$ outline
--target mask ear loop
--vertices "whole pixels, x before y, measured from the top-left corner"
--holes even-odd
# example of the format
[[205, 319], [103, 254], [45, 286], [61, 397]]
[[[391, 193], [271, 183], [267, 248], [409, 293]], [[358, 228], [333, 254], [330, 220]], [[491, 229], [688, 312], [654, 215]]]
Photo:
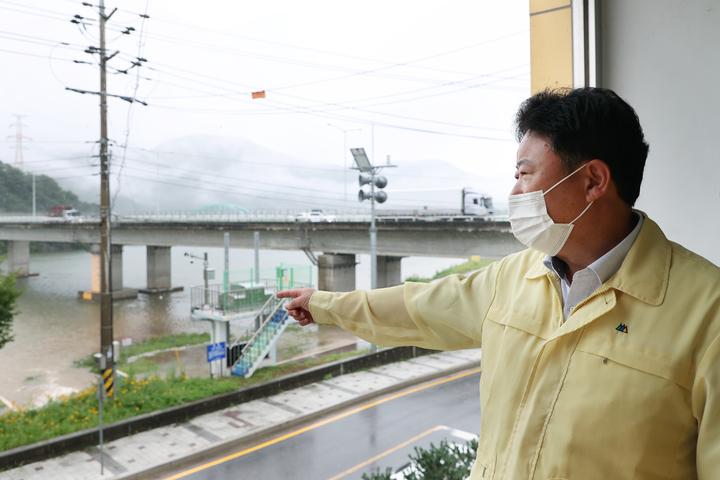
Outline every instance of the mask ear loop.
[[549, 189], [543, 193], [543, 196], [550, 192], [553, 189], [561, 183], [568, 179], [587, 165], [587, 163], [582, 165], [577, 169], [559, 181]]
[[[545, 192], [544, 191], [543, 196], [544, 196], [557, 186], [585, 167], [587, 163], [582, 165], [570, 174], [565, 177], [558, 182]], [[573, 225], [590, 207], [595, 201], [591, 201], [586, 207], [574, 220], [570, 222], [570, 225]]]
[[594, 200], [587, 205], [587, 206], [581, 213], [581, 214], [576, 217], [572, 222], [570, 222], [571, 225], [575, 223], [590, 207], [594, 202]]

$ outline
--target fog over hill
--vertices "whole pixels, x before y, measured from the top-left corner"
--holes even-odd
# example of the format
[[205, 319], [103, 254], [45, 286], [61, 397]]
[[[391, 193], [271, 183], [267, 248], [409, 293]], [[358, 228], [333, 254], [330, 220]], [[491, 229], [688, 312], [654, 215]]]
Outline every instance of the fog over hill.
[[[120, 213], [191, 210], [214, 204], [229, 204], [251, 209], [301, 209], [322, 208], [329, 211], [339, 211], [346, 207], [354, 211], [369, 209], [368, 202], [358, 203], [357, 170], [344, 170], [341, 157], [336, 165], [318, 164], [269, 149], [242, 138], [207, 135], [192, 135], [164, 142], [150, 150], [129, 147], [122, 162], [122, 149], [114, 148], [112, 166], [112, 195], [117, 198], [113, 209]], [[381, 174], [388, 178], [387, 190], [391, 199], [393, 190], [409, 190], [428, 189], [428, 203], [432, 205], [433, 189], [472, 187], [494, 197], [496, 206], [504, 206], [513, 179], [494, 179], [475, 176], [437, 158], [396, 161], [397, 168], [384, 169]], [[77, 193], [82, 200], [96, 202], [99, 198], [99, 179], [98, 175], [59, 179], [61, 186]], [[355, 165], [348, 151], [348, 167]]]

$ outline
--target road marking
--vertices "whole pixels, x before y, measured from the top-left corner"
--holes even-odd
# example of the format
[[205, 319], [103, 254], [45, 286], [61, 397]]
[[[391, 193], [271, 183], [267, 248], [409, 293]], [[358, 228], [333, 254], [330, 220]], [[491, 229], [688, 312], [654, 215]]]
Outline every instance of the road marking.
[[470, 371], [409, 390], [388, 397], [356, 408], [330, 418], [302, 428], [274, 439], [244, 450], [208, 463], [199, 466], [166, 478], [163, 480], [176, 480], [234, 459], [254, 452], [296, 436], [373, 407], [404, 396], [435, 386], [465, 377], [483, 371], [479, 368]]
[[443, 428], [443, 425], [438, 425], [384, 452], [333, 477], [328, 480], [337, 480], [354, 472], [399, 449], [413, 443], [423, 437], [427, 435]]

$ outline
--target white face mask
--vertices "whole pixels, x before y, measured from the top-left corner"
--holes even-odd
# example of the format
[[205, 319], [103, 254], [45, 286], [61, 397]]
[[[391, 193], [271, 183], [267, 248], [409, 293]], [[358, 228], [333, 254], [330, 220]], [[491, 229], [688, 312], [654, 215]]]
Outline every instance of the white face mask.
[[574, 224], [591, 206], [592, 202], [571, 222], [567, 224], [556, 224], [548, 214], [544, 196], [561, 183], [582, 169], [586, 163], [558, 182], [546, 192], [538, 191], [508, 196], [509, 218], [513, 234], [520, 242], [529, 247], [551, 256], [557, 255], [563, 247], [572, 231]]

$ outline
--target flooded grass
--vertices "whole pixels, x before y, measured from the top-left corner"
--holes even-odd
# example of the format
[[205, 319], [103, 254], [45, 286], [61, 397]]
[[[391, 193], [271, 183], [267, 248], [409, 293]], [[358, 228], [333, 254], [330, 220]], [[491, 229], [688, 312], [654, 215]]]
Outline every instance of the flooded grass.
[[[139, 343], [131, 345], [127, 347], [121, 347], [119, 366], [132, 365], [144, 360], [139, 358], [134, 364], [126, 364], [128, 358], [147, 353], [169, 349], [176, 347], [206, 343], [210, 341], [210, 333], [201, 334], [193, 333], [182, 333], [180, 334], [170, 334], [151, 337]], [[74, 362], [74, 366], [80, 368], [93, 368], [94, 364], [92, 356]], [[151, 371], [150, 369], [143, 370], [143, 366], [135, 366], [136, 373]]]

